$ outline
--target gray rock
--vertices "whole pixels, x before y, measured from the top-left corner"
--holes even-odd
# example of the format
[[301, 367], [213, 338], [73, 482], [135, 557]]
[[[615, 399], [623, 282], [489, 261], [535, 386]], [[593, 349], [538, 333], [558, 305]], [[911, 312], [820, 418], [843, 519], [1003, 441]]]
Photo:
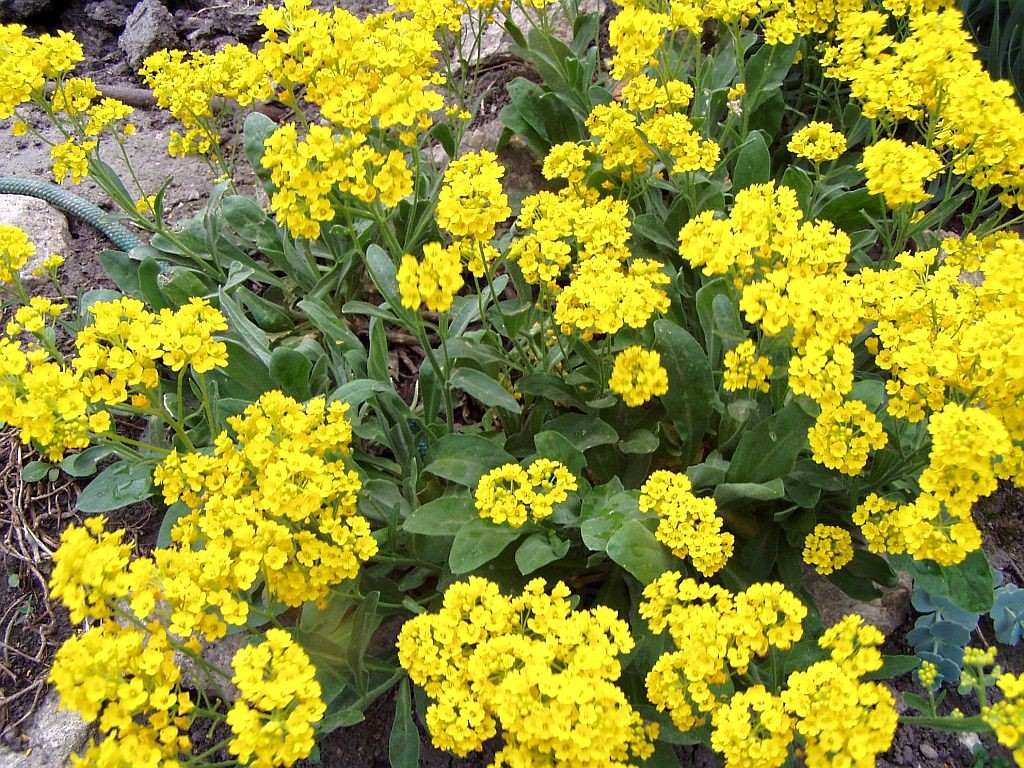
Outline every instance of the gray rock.
[[903, 623], [909, 609], [912, 586], [910, 580], [904, 574], [900, 574], [900, 583], [892, 589], [883, 589], [883, 594], [881, 598], [868, 602], [854, 600], [825, 578], [820, 576], [810, 569], [806, 569], [804, 583], [820, 610], [822, 619], [826, 627], [833, 625], [845, 616], [852, 613], [859, 615], [868, 623], [874, 625], [886, 635], [890, 634]]
[[[175, 660], [182, 672], [182, 684], [186, 687], [192, 687], [212, 693], [225, 701], [232, 702], [237, 698], [239, 692], [229, 678], [233, 675], [232, 660], [237, 650], [245, 644], [246, 638], [243, 634], [226, 635], [220, 640], [204, 645], [200, 656], [205, 664], [197, 664], [194, 660], [182, 653], [177, 654]], [[223, 674], [219, 674], [208, 668], [219, 669]]]
[[51, 691], [31, 721], [25, 736], [25, 748], [21, 751], [0, 749], [0, 764], [6, 768], [65, 768], [71, 755], [80, 751], [85, 747], [91, 727], [76, 714], [61, 708], [56, 692]]
[[71, 240], [67, 221], [62, 213], [43, 201], [30, 197], [18, 195], [0, 195], [0, 223], [19, 227], [26, 232], [36, 248], [36, 253], [22, 271], [22, 278], [26, 280], [31, 279], [31, 274], [45, 258], [52, 254], [68, 256]]
[[131, 3], [118, 0], [100, 0], [86, 6], [85, 13], [90, 20], [110, 30], [122, 30], [132, 9]]
[[140, 67], [147, 56], [161, 49], [177, 47], [181, 42], [176, 30], [174, 17], [159, 0], [141, 0], [126, 20], [124, 30], [118, 40], [118, 45], [124, 53], [130, 65], [136, 70]]
[[938, 753], [934, 747], [927, 742], [923, 742], [920, 747], [920, 751], [924, 757], [930, 760], [934, 760], [938, 758]]
[[51, 0], [0, 0], [0, 22], [23, 22], [31, 20], [55, 9], [56, 3]]

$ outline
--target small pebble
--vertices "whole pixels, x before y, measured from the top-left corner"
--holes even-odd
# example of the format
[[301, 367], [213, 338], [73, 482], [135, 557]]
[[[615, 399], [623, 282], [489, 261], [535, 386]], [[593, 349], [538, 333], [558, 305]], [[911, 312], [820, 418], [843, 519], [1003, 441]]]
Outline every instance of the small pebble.
[[927, 758], [933, 760], [938, 759], [938, 754], [935, 748], [930, 744], [925, 742], [921, 744], [920, 750], [923, 755]]

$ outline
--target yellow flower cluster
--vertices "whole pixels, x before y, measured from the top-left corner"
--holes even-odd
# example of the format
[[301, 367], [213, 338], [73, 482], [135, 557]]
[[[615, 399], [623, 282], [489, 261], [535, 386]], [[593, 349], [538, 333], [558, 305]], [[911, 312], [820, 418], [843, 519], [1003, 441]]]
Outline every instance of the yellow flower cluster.
[[0, 82], [0, 119], [7, 119], [13, 116], [17, 107], [35, 97], [42, 98], [45, 83], [61, 77], [72, 70], [84, 57], [83, 49], [71, 34], [63, 32], [30, 37], [24, 34], [26, 29], [22, 24], [0, 25]]
[[578, 489], [577, 479], [562, 462], [538, 457], [525, 468], [517, 464], [509, 463], [491, 470], [481, 477], [475, 492], [475, 506], [480, 516], [497, 524], [506, 524], [514, 528], [520, 527], [530, 520], [537, 522], [551, 516], [555, 505], [566, 501], [568, 494]]
[[67, 605], [72, 623], [78, 624], [88, 619], [108, 619], [112, 614], [112, 607], [130, 592], [131, 583], [127, 572], [131, 557], [131, 545], [124, 541], [123, 531], [105, 533], [106, 518], [102, 516], [87, 518], [82, 526], [71, 526], [64, 531], [61, 537], [59, 550], [50, 579], [50, 595]]
[[[727, 684], [732, 673], [745, 674], [754, 659], [765, 657], [771, 650], [786, 651], [803, 636], [802, 622], [807, 616], [807, 608], [780, 583], [758, 583], [737, 594], [715, 585], [700, 583], [669, 570], [645, 587], [639, 613], [657, 635], [668, 630], [676, 650], [661, 655], [646, 679], [649, 700], [661, 711], [668, 711], [674, 724], [682, 731], [691, 730], [706, 722], [708, 714], [714, 717], [733, 692]], [[723, 743], [730, 741], [737, 720], [744, 717], [742, 698], [735, 711], [723, 715], [720, 721], [726, 729], [722, 735]], [[766, 755], [772, 749], [766, 745]]]
[[125, 402], [132, 391], [141, 388], [143, 401], [147, 401], [159, 382], [157, 363], [161, 362], [173, 371], [180, 371], [187, 365], [199, 374], [227, 366], [227, 348], [224, 342], [215, 338], [215, 334], [228, 328], [225, 317], [205, 299], [193, 298], [179, 310], [163, 309], [158, 313], [149, 312], [141, 301], [127, 296], [111, 301], [92, 304], [89, 309], [93, 322], [80, 331], [76, 338], [77, 355], [72, 361], [73, 370], [83, 379], [82, 387], [92, 401], [113, 404]]
[[345, 465], [352, 433], [347, 404], [316, 398], [302, 405], [279, 392], [271, 390], [228, 422], [236, 437], [223, 433], [216, 438], [212, 454], [172, 452], [154, 471], [154, 481], [161, 486], [166, 504], [183, 501], [192, 511], [178, 520], [171, 534], [176, 545], [190, 556], [187, 570], [174, 576], [184, 590], [191, 582], [200, 594], [190, 597], [192, 611], [181, 618], [185, 623], [199, 621], [209, 605], [240, 614], [243, 623], [248, 606], [236, 597], [262, 577], [272, 595], [291, 607], [324, 599], [331, 587], [357, 575], [361, 564], [378, 551], [367, 520], [356, 512], [359, 476]]
[[15, 226], [0, 223], [0, 283], [10, 284], [18, 278], [20, 272], [35, 253], [36, 249], [26, 233], [21, 229]]
[[234, 674], [232, 681], [239, 691], [239, 696], [230, 709], [226, 721], [234, 735], [227, 748], [242, 762], [255, 768], [271, 768], [282, 765], [290, 765], [310, 754], [314, 746], [314, 724], [322, 719], [326, 708], [321, 698], [321, 688], [315, 678], [315, 669], [306, 654], [284, 629], [274, 628], [267, 631], [264, 642], [239, 648], [232, 660]]
[[591, 164], [585, 144], [571, 142], [562, 142], [551, 147], [544, 159], [542, 169], [542, 173], [545, 178], [552, 181], [559, 179], [566, 180], [572, 187], [582, 183]]
[[272, 98], [274, 91], [264, 63], [243, 44], [227, 45], [215, 54], [169, 50], [157, 51], [147, 58], [140, 73], [153, 92], [158, 107], [168, 110], [185, 128], [185, 132], [171, 131], [168, 150], [172, 157], [190, 154], [208, 155], [219, 143], [215, 98], [229, 98], [243, 106]]
[[823, 409], [807, 433], [814, 460], [825, 466], [851, 476], [856, 476], [862, 471], [868, 460], [871, 451], [883, 449], [887, 443], [887, 436], [879, 419], [861, 400], [846, 400], [837, 406]]
[[549, 594], [542, 579], [532, 580], [517, 597], [504, 597], [494, 583], [476, 576], [448, 587], [440, 611], [420, 615], [405, 623], [398, 640], [399, 662], [432, 701], [425, 717], [435, 746], [462, 756], [482, 748], [483, 743], [500, 733], [502, 744], [491, 765], [530, 768], [557, 765], [579, 768], [624, 768], [638, 765], [653, 753], [652, 741], [657, 735], [657, 725], [645, 723], [616, 685], [621, 669], [618, 657], [630, 651], [634, 644], [627, 625], [607, 606], [573, 611], [568, 588], [559, 582]]
[[996, 683], [1003, 696], [1001, 700], [982, 709], [981, 717], [994, 731], [998, 742], [1012, 751], [1017, 766], [1024, 765], [1024, 675], [1004, 674], [998, 677]]
[[842, 568], [852, 561], [854, 553], [850, 532], [836, 526], [817, 524], [810, 534], [805, 538], [802, 556], [805, 563], [811, 565], [819, 574], [828, 575]]
[[845, 136], [832, 128], [831, 124], [817, 121], [813, 121], [793, 134], [787, 146], [790, 152], [816, 163], [828, 162], [836, 159], [846, 151], [847, 145]]
[[646, 587], [640, 611], [656, 634], [668, 629], [677, 650], [661, 655], [647, 678], [648, 697], [660, 711], [668, 710], [676, 726], [685, 732], [711, 720], [711, 746], [724, 755], [726, 768], [778, 768], [788, 759], [791, 743], [799, 736], [808, 768], [832, 768], [838, 764], [867, 768], [890, 745], [898, 720], [893, 697], [883, 685], [861, 681], [864, 675], [881, 668], [883, 635], [854, 614], [846, 617], [823, 634], [818, 644], [830, 652], [830, 658], [790, 674], [782, 691], [775, 694], [759, 684], [735, 693], [731, 680], [733, 673], [744, 675], [753, 659], [789, 649], [802, 637], [806, 607], [780, 584], [756, 584], [736, 596], [720, 587], [697, 583], [670, 571]]
[[652, 398], [666, 394], [668, 390], [668, 378], [666, 370], [661, 366], [661, 357], [657, 351], [647, 350], [637, 344], [623, 350], [616, 355], [613, 368], [608, 385], [611, 390], [622, 396], [625, 403], [631, 407], [641, 406]]
[[446, 170], [437, 203], [437, 221], [439, 226], [454, 237], [486, 242], [494, 237], [497, 225], [506, 220], [511, 214], [507, 197], [501, 184], [504, 169], [493, 152], [485, 150], [464, 155], [451, 163]]
[[839, 765], [867, 768], [875, 765], [877, 755], [887, 750], [891, 744], [898, 720], [895, 701], [889, 689], [882, 684], [862, 681], [863, 676], [882, 667], [882, 656], [878, 649], [884, 640], [882, 633], [856, 616], [848, 616], [827, 631], [819, 640], [819, 645], [830, 652], [830, 659], [815, 663], [805, 670], [791, 673], [781, 697], [787, 709], [796, 719], [796, 731], [803, 739], [807, 768], [830, 768]]
[[733, 553], [734, 537], [731, 533], [722, 531], [723, 519], [718, 515], [715, 501], [711, 498], [698, 498], [693, 494], [691, 482], [685, 474], [659, 470], [650, 475], [640, 490], [639, 507], [642, 512], [653, 512], [659, 516], [659, 524], [655, 534], [658, 540], [670, 548], [678, 558], [689, 557], [697, 570], [706, 576], [710, 576], [722, 569]]
[[57, 652], [50, 676], [64, 707], [77, 711], [87, 722], [95, 722], [103, 740], [91, 741], [84, 755], [72, 758], [72, 766], [145, 766], [149, 768], [177, 765], [192, 749], [188, 733], [194, 704], [188, 693], [179, 690], [181, 673], [176, 664], [170, 638], [158, 622], [139, 628], [107, 621], [67, 640]]
[[649, 259], [635, 259], [626, 265], [612, 258], [601, 257], [587, 259], [576, 266], [570, 282], [558, 295], [554, 316], [563, 333], [569, 335], [575, 328], [586, 340], [596, 334], [613, 334], [625, 326], [638, 329], [645, 327], [653, 315], [667, 311], [671, 302], [662, 287], [672, 282], [659, 262]]
[[768, 393], [771, 387], [770, 378], [774, 370], [768, 358], [757, 354], [756, 344], [751, 340], [745, 340], [725, 353], [723, 360], [723, 388], [729, 391], [751, 390]]
[[556, 193], [542, 191], [524, 198], [516, 226], [518, 234], [509, 247], [508, 257], [519, 265], [527, 282], [546, 286], [551, 292], [557, 292], [560, 278], [571, 263], [579, 264], [595, 258], [613, 262], [624, 262], [631, 256], [627, 245], [631, 235], [628, 203], [606, 197], [599, 197], [591, 190], [576, 185]]
[[77, 142], [73, 139], [69, 139], [64, 142], [52, 146], [50, 151], [52, 163], [52, 171], [55, 181], [59, 184], [63, 183], [68, 176], [73, 184], [79, 184], [89, 172], [89, 155], [97, 146], [97, 142], [92, 140]]
[[[949, 155], [954, 173], [967, 177], [977, 190], [997, 189], [1004, 206], [1019, 204], [1024, 192], [1024, 155], [1022, 151], [1024, 114], [1015, 100], [1011, 83], [993, 79], [984, 68], [961, 13], [948, 2], [887, 5], [890, 12], [855, 9], [841, 16], [833, 43], [827, 47], [822, 62], [828, 75], [849, 83], [853, 97], [859, 101], [864, 115], [890, 125], [901, 119], [917, 120], [927, 116], [935, 125], [930, 148]], [[918, 166], [921, 173], [930, 161]]]
[[464, 284], [462, 273], [462, 255], [456, 246], [443, 247], [440, 243], [426, 243], [423, 248], [423, 257], [419, 260], [409, 254], [403, 255], [397, 276], [402, 305], [409, 309], [418, 310], [422, 304], [430, 311], [445, 312], [451, 308], [454, 297]]
[[864, 149], [862, 162], [857, 166], [865, 173], [869, 193], [882, 195], [888, 207], [894, 209], [923, 202], [930, 197], [923, 187], [924, 183], [936, 177], [944, 166], [938, 154], [923, 145], [906, 143], [897, 139], [883, 139]]
[[46, 297], [38, 296], [32, 296], [28, 303], [17, 308], [14, 314], [14, 319], [6, 325], [5, 332], [10, 337], [25, 332], [41, 337], [45, 328], [64, 312], [69, 306], [65, 303], [57, 303]]

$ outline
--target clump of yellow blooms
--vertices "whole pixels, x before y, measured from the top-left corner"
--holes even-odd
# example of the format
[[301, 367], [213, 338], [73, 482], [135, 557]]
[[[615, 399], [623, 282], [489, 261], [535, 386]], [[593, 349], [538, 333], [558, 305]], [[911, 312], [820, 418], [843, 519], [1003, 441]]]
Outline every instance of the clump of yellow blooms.
[[745, 340], [725, 353], [723, 360], [723, 388], [729, 391], [750, 390], [764, 392], [770, 392], [770, 378], [774, 370], [772, 365], [768, 358], [757, 354], [756, 344], [751, 340]]
[[711, 744], [712, 748], [724, 756], [726, 765], [730, 768], [757, 768], [781, 765], [787, 758], [793, 734], [793, 720], [786, 712], [781, 698], [771, 693], [762, 685], [756, 685], [735, 695], [726, 703], [720, 706], [713, 714]]
[[819, 574], [828, 575], [844, 567], [853, 560], [854, 553], [851, 534], [844, 529], [830, 525], [818, 524], [805, 539], [802, 554], [804, 562], [812, 566]]
[[0, 25], [0, 56], [5, 64], [0, 69], [0, 119], [7, 119], [13, 116], [17, 107], [42, 93], [46, 81], [56, 79], [70, 72], [84, 57], [83, 49], [70, 33], [45, 34], [34, 37], [25, 36], [26, 26], [16, 24]]
[[497, 225], [506, 220], [511, 214], [507, 197], [500, 182], [504, 171], [493, 152], [485, 150], [479, 152], [467, 154], [453, 161], [446, 170], [437, 203], [437, 224], [454, 237], [486, 242], [494, 237]]
[[882, 633], [856, 616], [848, 616], [827, 631], [819, 640], [819, 645], [830, 652], [830, 659], [814, 663], [805, 670], [790, 673], [782, 698], [786, 708], [796, 719], [795, 731], [802, 737], [807, 768], [828, 768], [842, 764], [866, 768], [875, 764], [877, 755], [889, 749], [898, 721], [895, 701], [888, 688], [881, 684], [862, 680], [863, 676], [882, 667], [882, 656], [878, 649], [884, 640]]
[[934, 689], [939, 672], [937, 666], [931, 662], [927, 661], [923, 661], [918, 669], [917, 674], [919, 680], [922, 686], [929, 691]]
[[754, 659], [766, 656], [773, 649], [784, 652], [802, 637], [802, 623], [807, 614], [807, 608], [780, 583], [757, 583], [743, 592], [734, 594], [721, 587], [684, 578], [678, 572], [668, 571], [645, 587], [639, 613], [657, 635], [668, 630], [676, 650], [663, 654], [654, 665], [646, 680], [649, 700], [661, 711], [668, 711], [679, 730], [688, 731], [707, 722], [708, 715], [714, 715], [731, 694], [726, 685], [733, 671], [744, 675]]
[[652, 398], [666, 394], [668, 390], [668, 378], [666, 370], [661, 366], [661, 357], [657, 351], [645, 349], [637, 344], [623, 350], [616, 355], [612, 372], [608, 384], [611, 390], [622, 396], [625, 403], [631, 407], [641, 406]]
[[790, 152], [816, 163], [828, 162], [836, 159], [846, 151], [847, 145], [845, 136], [833, 128], [831, 124], [818, 121], [813, 121], [793, 134], [787, 146]]
[[60, 541], [60, 556], [56, 558], [50, 581], [50, 595], [68, 606], [71, 621], [77, 624], [87, 619], [108, 619], [112, 613], [112, 606], [129, 592], [131, 584], [127, 573], [132, 549], [130, 543], [124, 541], [123, 531], [105, 533], [106, 517], [96, 516], [87, 519], [82, 526], [73, 526], [65, 529]]
[[883, 449], [887, 443], [887, 437], [881, 422], [864, 402], [857, 400], [848, 400], [835, 407], [823, 408], [812, 427], [808, 431], [808, 438], [815, 462], [854, 477], [861, 472], [866, 464], [871, 451]]
[[653, 512], [659, 516], [659, 524], [655, 534], [658, 540], [667, 545], [678, 558], [689, 557], [697, 570], [706, 576], [710, 576], [722, 569], [733, 553], [734, 535], [722, 530], [724, 521], [717, 513], [717, 506], [713, 498], [698, 498], [693, 494], [691, 482], [685, 474], [659, 470], [651, 474], [640, 490], [639, 507], [642, 512]]
[[[204, 594], [218, 597], [207, 606], [240, 615], [243, 622], [248, 606], [235, 596], [250, 588], [261, 577], [272, 595], [291, 607], [324, 599], [331, 587], [357, 575], [361, 564], [378, 551], [367, 520], [356, 512], [360, 478], [346, 463], [352, 434], [347, 404], [315, 398], [302, 405], [279, 392], [271, 390], [228, 422], [235, 437], [224, 432], [215, 439], [213, 454], [172, 452], [154, 471], [154, 482], [161, 486], [166, 504], [183, 501], [192, 511], [178, 520], [170, 535], [177, 546], [190, 554], [188, 567], [174, 577], [184, 589], [192, 583]], [[193, 597], [192, 606], [181, 615], [184, 623], [200, 621], [207, 607]]]
[[189, 732], [193, 702], [189, 694], [179, 689], [181, 673], [175, 661], [171, 639], [157, 621], [142, 628], [107, 621], [68, 639], [57, 652], [50, 676], [64, 707], [77, 711], [86, 722], [95, 723], [103, 739], [99, 742], [92, 741], [83, 756], [71, 759], [74, 766], [113, 765], [165, 766], [178, 764], [191, 750]]
[[647, 677], [648, 697], [660, 711], [669, 711], [675, 725], [686, 732], [711, 720], [711, 745], [723, 754], [727, 766], [776, 768], [786, 762], [793, 739], [801, 740], [808, 767], [829, 768], [835, 765], [868, 766], [890, 746], [897, 722], [896, 703], [886, 687], [861, 679], [882, 666], [880, 647], [884, 635], [855, 615], [847, 616], [824, 633], [818, 643], [831, 657], [790, 674], [782, 690], [775, 693], [758, 684], [737, 692], [729, 683], [734, 674], [743, 675], [755, 659], [787, 650], [801, 639], [807, 610], [795, 596], [778, 583], [756, 584], [736, 595], [718, 586], [699, 583], [668, 571], [646, 587], [639, 612], [657, 635], [668, 629], [676, 650], [662, 655]]
[[1016, 765], [1024, 765], [1024, 710], [1024, 675], [1002, 674], [997, 678], [996, 683], [1003, 696], [1001, 700], [989, 706], [982, 708], [981, 717], [994, 731], [998, 742], [1012, 751]]
[[419, 310], [422, 305], [433, 312], [445, 312], [450, 309], [455, 295], [464, 284], [462, 273], [462, 259], [460, 251], [452, 245], [446, 248], [438, 243], [427, 243], [423, 248], [423, 258], [418, 260], [410, 254], [403, 255], [397, 276], [402, 305], [408, 309]]
[[228, 713], [226, 721], [233, 733], [228, 749], [245, 764], [260, 768], [289, 765], [310, 754], [314, 746], [314, 725], [323, 717], [326, 708], [321, 698], [321, 688], [315, 677], [315, 669], [306, 654], [284, 629], [274, 628], [267, 631], [264, 642], [239, 649], [231, 661], [235, 673], [232, 679], [240, 694]]
[[10, 284], [17, 279], [20, 272], [36, 252], [35, 246], [23, 230], [15, 226], [0, 223], [0, 283]]
[[531, 580], [517, 597], [503, 597], [497, 585], [483, 578], [474, 577], [447, 587], [440, 611], [416, 616], [404, 625], [398, 639], [399, 663], [432, 700], [425, 717], [435, 747], [463, 756], [482, 748], [485, 742], [500, 733], [502, 745], [491, 765], [512, 765], [536, 768], [558, 764], [575, 768], [635, 767], [653, 753], [652, 741], [657, 735], [657, 725], [645, 723], [616, 684], [621, 668], [618, 658], [635, 646], [627, 625], [607, 606], [573, 611], [568, 588], [560, 582], [548, 593], [544, 579]]
[[586, 339], [596, 334], [614, 334], [625, 326], [637, 329], [645, 327], [653, 316], [668, 311], [670, 300], [663, 287], [672, 281], [658, 262], [648, 259], [634, 259], [627, 266], [609, 257], [589, 258], [577, 265], [570, 282], [558, 295], [554, 316], [563, 333], [569, 334], [576, 330]]
[[869, 193], [882, 195], [888, 207], [894, 209], [923, 202], [930, 198], [923, 184], [938, 175], [943, 165], [941, 159], [933, 150], [918, 144], [907, 144], [897, 139], [882, 139], [864, 150], [862, 162], [857, 166], [865, 173]]
[[570, 470], [560, 462], [545, 458], [537, 458], [526, 467], [511, 463], [496, 467], [482, 476], [475, 491], [475, 507], [480, 516], [497, 524], [505, 524], [518, 529], [529, 520], [538, 522], [552, 515], [555, 506], [567, 500], [569, 493], [578, 490], [577, 480]]

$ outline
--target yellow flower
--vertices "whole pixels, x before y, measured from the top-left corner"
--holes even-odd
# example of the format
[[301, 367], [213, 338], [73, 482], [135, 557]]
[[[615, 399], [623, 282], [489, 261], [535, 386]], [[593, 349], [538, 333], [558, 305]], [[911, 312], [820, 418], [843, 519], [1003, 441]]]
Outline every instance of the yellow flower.
[[813, 121], [793, 134], [787, 146], [790, 152], [816, 163], [827, 162], [836, 159], [845, 152], [847, 145], [845, 137], [842, 133], [835, 131], [829, 123]]
[[651, 474], [640, 490], [639, 507], [641, 511], [657, 513], [660, 522], [655, 533], [658, 540], [670, 548], [678, 558], [689, 557], [698, 571], [709, 577], [723, 568], [733, 552], [734, 537], [731, 533], [722, 531], [724, 520], [717, 515], [717, 506], [713, 498], [699, 498], [693, 495], [691, 483], [685, 474], [660, 470]]
[[805, 538], [802, 556], [805, 563], [813, 566], [817, 572], [823, 575], [827, 575], [840, 569], [852, 561], [854, 553], [850, 533], [841, 528], [822, 524], [818, 524], [809, 535]]
[[475, 492], [475, 506], [480, 516], [499, 524], [506, 524], [515, 528], [522, 527], [528, 520], [539, 521], [551, 515], [555, 505], [566, 501], [569, 493], [577, 490], [578, 486], [575, 478], [566, 466], [554, 460], [540, 458], [535, 460], [526, 468], [510, 463], [491, 470], [481, 477]]
[[862, 401], [848, 400], [833, 408], [824, 408], [808, 432], [808, 439], [816, 462], [854, 477], [863, 470], [871, 451], [884, 448], [887, 443], [887, 436], [878, 418]]
[[489, 242], [494, 236], [496, 227], [511, 215], [507, 197], [502, 188], [501, 181], [504, 171], [493, 152], [483, 151], [467, 154], [453, 161], [446, 170], [437, 203], [437, 220], [440, 227], [456, 238], [466, 237]]
[[450, 309], [455, 295], [464, 285], [461, 256], [459, 250], [453, 247], [444, 248], [438, 243], [427, 243], [423, 248], [423, 256], [420, 261], [410, 254], [403, 255], [397, 275], [402, 305], [408, 309], [419, 310], [422, 304], [434, 312], [445, 312]]
[[13, 282], [21, 270], [35, 253], [35, 247], [24, 231], [15, 226], [0, 223], [0, 283], [9, 283]]
[[924, 183], [936, 177], [943, 167], [942, 159], [932, 150], [919, 144], [907, 144], [897, 139], [882, 139], [864, 150], [862, 162], [857, 166], [866, 174], [868, 191], [872, 194], [881, 194], [889, 208], [893, 209], [926, 201], [930, 197], [923, 187]]
[[415, 683], [423, 688], [431, 701], [425, 717], [434, 745], [462, 757], [483, 747], [484, 742], [500, 733], [501, 745], [495, 764], [532, 765], [637, 765], [652, 754], [658, 726], [645, 723], [616, 684], [621, 670], [619, 657], [634, 648], [628, 625], [607, 607], [573, 611], [568, 588], [560, 582], [548, 593], [543, 579], [530, 581], [519, 596], [504, 598], [495, 584], [477, 576], [448, 587], [440, 611], [416, 616], [404, 625], [398, 639], [399, 662]]
[[784, 709], [781, 698], [772, 694], [762, 685], [756, 685], [733, 696], [729, 701], [714, 712], [712, 722], [711, 745], [714, 750], [724, 755], [727, 768], [776, 768], [784, 763], [789, 755], [789, 746], [793, 736], [793, 721]]
[[616, 355], [613, 369], [608, 384], [611, 390], [622, 396], [626, 404], [631, 407], [641, 406], [653, 397], [664, 395], [668, 392], [668, 380], [667, 373], [661, 365], [661, 359], [658, 352], [644, 349], [637, 344], [625, 349]]
[[999, 743], [1012, 751], [1015, 762], [1019, 765], [1024, 764], [1024, 675], [1003, 674], [997, 679], [996, 683], [1003, 696], [1001, 700], [990, 706], [982, 708], [981, 716], [987, 725], [992, 728]]
[[304, 651], [284, 629], [267, 629], [264, 642], [239, 648], [232, 661], [234, 673], [232, 680], [240, 695], [227, 714], [226, 721], [233, 735], [227, 749], [243, 763], [259, 768], [290, 765], [309, 755], [315, 744], [314, 725], [321, 720], [326, 710], [319, 684], [315, 678], [315, 669]]
[[51, 156], [53, 163], [52, 173], [57, 183], [62, 183], [70, 175], [72, 184], [79, 184], [89, 171], [88, 167], [89, 155], [97, 146], [97, 142], [92, 140], [76, 143], [74, 139], [69, 139], [65, 142], [51, 146]]
[[723, 388], [729, 391], [751, 390], [765, 392], [770, 391], [770, 378], [774, 370], [768, 358], [757, 354], [756, 344], [751, 340], [745, 340], [725, 353], [723, 364]]

